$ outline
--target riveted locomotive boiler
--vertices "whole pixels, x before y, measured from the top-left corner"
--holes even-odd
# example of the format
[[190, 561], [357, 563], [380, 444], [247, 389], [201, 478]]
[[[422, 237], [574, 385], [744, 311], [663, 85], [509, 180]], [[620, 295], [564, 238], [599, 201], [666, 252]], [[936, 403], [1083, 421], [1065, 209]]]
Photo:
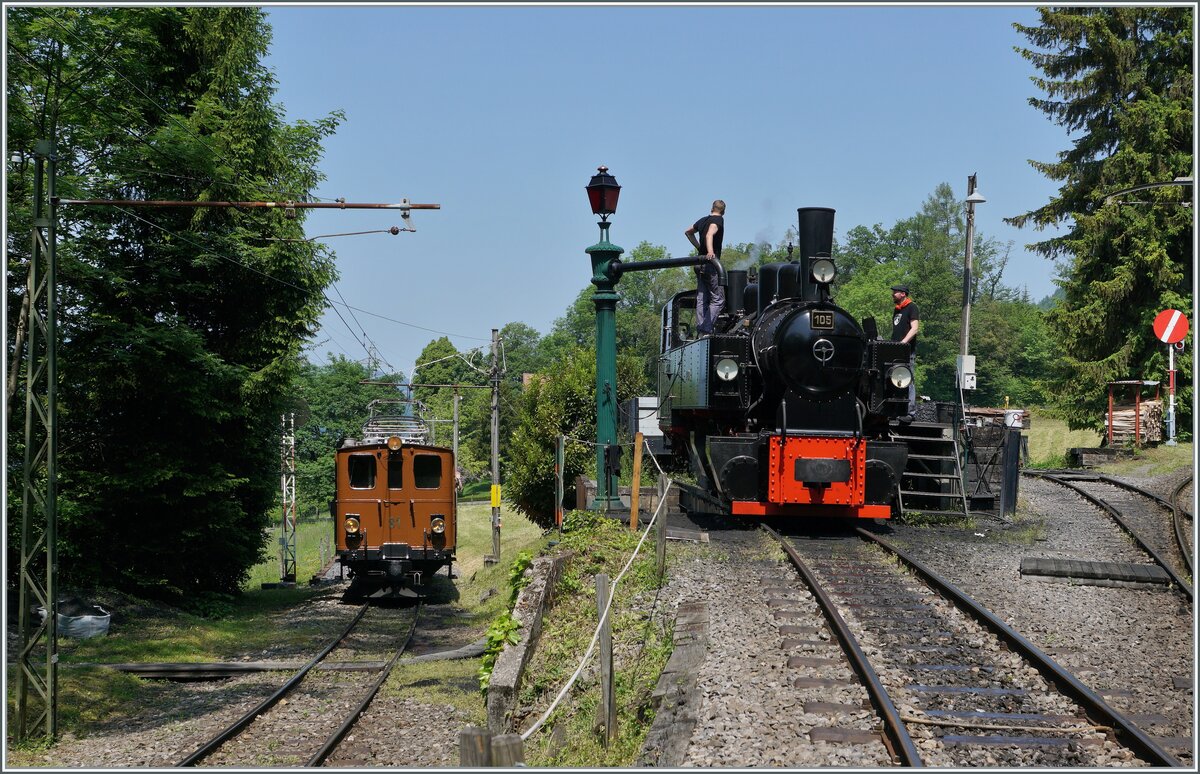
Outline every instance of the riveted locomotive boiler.
[[726, 304], [714, 334], [691, 340], [685, 321], [696, 292], [678, 293], [663, 309], [662, 353], [658, 365], [659, 422], [675, 454], [691, 469], [700, 487], [735, 516], [828, 516], [889, 518], [898, 480], [908, 458], [905, 445], [888, 440], [888, 421], [907, 413], [907, 387], [912, 378], [908, 345], [879, 339], [873, 318], [857, 321], [829, 297], [836, 269], [832, 256], [834, 209], [802, 207], [799, 211], [799, 260], [760, 266], [756, 282], [744, 271], [727, 271]]

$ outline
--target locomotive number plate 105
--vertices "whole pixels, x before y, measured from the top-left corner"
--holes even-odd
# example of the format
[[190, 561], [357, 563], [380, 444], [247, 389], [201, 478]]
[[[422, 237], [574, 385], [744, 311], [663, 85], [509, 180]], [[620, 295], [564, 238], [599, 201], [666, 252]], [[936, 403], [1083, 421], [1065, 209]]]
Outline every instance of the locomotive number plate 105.
[[832, 330], [834, 327], [834, 313], [831, 311], [813, 311], [811, 314], [811, 328], [814, 330]]

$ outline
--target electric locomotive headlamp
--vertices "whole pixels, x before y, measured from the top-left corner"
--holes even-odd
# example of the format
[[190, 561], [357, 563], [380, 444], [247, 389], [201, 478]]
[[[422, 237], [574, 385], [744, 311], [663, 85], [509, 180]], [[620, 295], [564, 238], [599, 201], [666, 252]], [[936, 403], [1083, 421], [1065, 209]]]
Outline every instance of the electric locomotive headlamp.
[[913, 373], [907, 365], [896, 365], [891, 368], [888, 373], [888, 378], [891, 384], [895, 387], [901, 389], [907, 388], [911, 383], [913, 379]]
[[723, 358], [716, 363], [716, 373], [719, 378], [724, 381], [731, 381], [736, 378], [739, 370], [738, 364], [735, 360], [728, 358]]
[[350, 535], [354, 535], [358, 534], [360, 527], [360, 523], [358, 519], [354, 517], [347, 517], [344, 523], [346, 533]]
[[386, 442], [387, 448], [392, 451], [398, 451], [402, 446], [402, 439], [397, 436], [390, 436]]
[[811, 272], [814, 279], [818, 282], [824, 284], [828, 284], [832, 282], [836, 275], [836, 267], [832, 259], [828, 258], [815, 258], [811, 264]]
[[431, 520], [431, 529], [434, 534], [443, 534], [445, 531], [445, 519], [441, 516], [434, 516]]

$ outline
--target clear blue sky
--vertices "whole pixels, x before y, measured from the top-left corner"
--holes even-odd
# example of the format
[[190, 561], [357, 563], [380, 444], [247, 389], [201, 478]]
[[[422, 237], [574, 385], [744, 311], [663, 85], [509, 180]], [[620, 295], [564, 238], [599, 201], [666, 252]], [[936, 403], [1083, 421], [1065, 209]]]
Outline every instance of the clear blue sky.
[[[727, 201], [726, 242], [779, 241], [801, 205], [834, 207], [838, 236], [857, 225], [892, 224], [917, 212], [938, 183], [949, 182], [961, 200], [972, 172], [988, 202], [977, 208], [977, 231], [1014, 247], [1004, 282], [1028, 289], [1035, 301], [1053, 292], [1054, 264], [1023, 249], [1042, 235], [1006, 226], [1001, 220], [1047, 203], [1058, 188], [1031, 168], [1027, 160], [1051, 161], [1070, 145], [1068, 134], [1026, 103], [1037, 92], [1031, 66], [1012, 49], [1026, 42], [1011, 23], [1036, 24], [1035, 6], [509, 7], [269, 6], [273, 40], [267, 64], [279, 78], [278, 96], [290, 119], [312, 119], [343, 109], [347, 120], [327, 143], [320, 196], [355, 201], [440, 203], [441, 211], [413, 213], [417, 232], [332, 239], [342, 277], [337, 286], [349, 305], [448, 334], [460, 349], [487, 344], [491, 328], [521, 320], [545, 334], [591, 277], [585, 250], [599, 235], [583, 189], [599, 164], [607, 165], [623, 187], [610, 238], [628, 251], [643, 241], [666, 246], [673, 256], [689, 253], [683, 231], [718, 197]], [[410, 375], [418, 354], [435, 334], [363, 314], [345, 315], [353, 332], [331, 311], [325, 315], [314, 358], [328, 351], [365, 358], [360, 324], [387, 362]], [[403, 225], [392, 212], [316, 212], [305, 225], [310, 235]]]

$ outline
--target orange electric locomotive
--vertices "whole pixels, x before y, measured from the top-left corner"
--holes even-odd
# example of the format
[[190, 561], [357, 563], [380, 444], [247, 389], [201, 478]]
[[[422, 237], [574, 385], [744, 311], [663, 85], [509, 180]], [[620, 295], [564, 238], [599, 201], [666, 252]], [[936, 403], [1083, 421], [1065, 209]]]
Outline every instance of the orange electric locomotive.
[[425, 444], [424, 424], [410, 417], [374, 417], [364, 429], [363, 439], [346, 439], [336, 453], [336, 497], [331, 503], [337, 552], [342, 567], [350, 571], [352, 582], [349, 596], [410, 596], [436, 572], [454, 561], [456, 541], [456, 507], [455, 460], [451, 449]]

